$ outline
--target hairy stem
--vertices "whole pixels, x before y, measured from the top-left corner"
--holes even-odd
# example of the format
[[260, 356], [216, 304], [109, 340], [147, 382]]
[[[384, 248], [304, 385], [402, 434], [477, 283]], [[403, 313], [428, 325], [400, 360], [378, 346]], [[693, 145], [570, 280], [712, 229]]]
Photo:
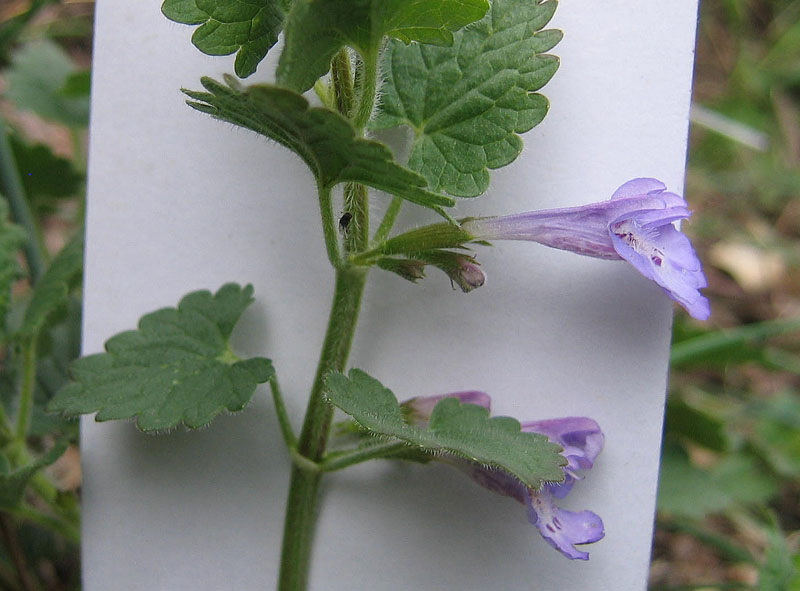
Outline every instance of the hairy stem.
[[[331, 371], [343, 371], [346, 365], [358, 318], [362, 294], [367, 275], [366, 270], [350, 267], [337, 268], [334, 297], [326, 335], [308, 405], [304, 424], [297, 446], [297, 453], [313, 462], [318, 463], [324, 455], [328, 439], [333, 409], [324, 397], [324, 380]], [[319, 471], [300, 467], [296, 461], [292, 471], [287, 503], [279, 584], [278, 591], [304, 591], [307, 587], [312, 543], [314, 535], [320, 481], [322, 475]]]
[[[359, 135], [363, 135], [364, 123], [357, 123], [364, 109], [364, 100], [369, 101], [369, 112], [371, 114], [374, 98], [375, 79], [371, 83], [366, 82], [373, 90], [365, 96], [365, 75], [370, 75], [365, 69], [365, 62], [359, 60], [356, 71], [356, 84], [361, 92], [357, 104], [351, 67], [350, 52], [346, 49], [341, 49], [331, 62], [331, 76], [337, 109], [339, 113], [353, 122]], [[355, 183], [344, 184], [343, 216], [340, 223], [340, 229], [343, 233], [345, 252], [358, 252], [367, 246], [369, 239], [368, 191], [365, 186]], [[374, 67], [371, 76], [376, 76]]]
[[344, 244], [347, 253], [354, 252], [359, 252], [365, 249], [369, 243], [369, 223], [368, 200], [368, 191], [366, 186], [355, 183], [346, 183], [344, 190], [344, 205], [345, 215], [350, 217], [342, 219], [347, 223], [340, 223], [340, 229], [344, 234]]
[[377, 75], [378, 52], [370, 52], [363, 55], [361, 60], [358, 64], [356, 75], [356, 86], [359, 92], [359, 99], [357, 109], [353, 116], [352, 120], [357, 132], [363, 135], [365, 127], [371, 118], [374, 110], [378, 84]]
[[[324, 236], [328, 255], [336, 271], [334, 295], [327, 330], [310, 396], [302, 429], [296, 447], [290, 447], [293, 463], [287, 502], [278, 591], [305, 591], [308, 583], [312, 543], [314, 536], [321, 477], [320, 463], [325, 455], [334, 408], [324, 398], [325, 380], [329, 372], [345, 370], [356, 327], [368, 270], [346, 264], [340, 254], [336, 224], [334, 220], [330, 187], [319, 187]], [[377, 54], [359, 62], [357, 74], [359, 93], [356, 105], [349, 50], [342, 50], [333, 59], [331, 65], [332, 86], [338, 111], [353, 122], [359, 135], [363, 135], [365, 126], [373, 111], [377, 82]], [[368, 193], [365, 187], [353, 185], [345, 188], [345, 214], [349, 214], [349, 222], [355, 221], [353, 237], [344, 236], [345, 250], [363, 250], [368, 242]]]
[[347, 118], [351, 117], [355, 102], [351, 65], [349, 50], [343, 47], [332, 60], [331, 65], [331, 78], [335, 99], [336, 107], [339, 113]]
[[333, 213], [331, 188], [319, 186], [318, 190], [323, 232], [328, 257], [333, 267], [337, 269], [341, 267], [342, 263], [339, 247], [337, 229], [337, 225]]

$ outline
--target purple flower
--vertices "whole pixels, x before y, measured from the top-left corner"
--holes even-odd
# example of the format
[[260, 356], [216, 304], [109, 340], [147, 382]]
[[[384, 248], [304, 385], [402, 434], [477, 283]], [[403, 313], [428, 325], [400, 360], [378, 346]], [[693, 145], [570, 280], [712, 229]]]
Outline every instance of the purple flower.
[[[540, 490], [530, 489], [512, 476], [499, 470], [486, 468], [474, 463], [452, 458], [446, 460], [468, 474], [475, 482], [496, 493], [513, 498], [527, 507], [529, 522], [537, 527], [544, 539], [568, 558], [588, 560], [589, 553], [576, 549], [576, 545], [596, 542], [604, 537], [604, 527], [601, 518], [591, 511], [574, 512], [561, 509], [556, 505], [556, 499], [563, 499], [569, 492], [576, 481], [582, 479], [575, 470], [589, 470], [604, 444], [604, 436], [599, 426], [593, 419], [582, 417], [567, 417], [563, 418], [522, 423], [522, 431], [540, 433], [563, 448], [562, 453], [568, 461], [564, 482], [545, 484]], [[454, 397], [465, 403], [473, 403], [490, 409], [490, 398], [486, 393], [471, 391], [428, 397], [419, 397], [404, 402], [402, 406], [409, 422], [419, 425], [426, 424], [436, 404], [443, 398]]]
[[674, 227], [673, 222], [690, 217], [687, 203], [682, 197], [666, 191], [666, 186], [660, 181], [650, 178], [638, 178], [623, 184], [608, 201], [576, 207], [536, 211], [505, 216], [473, 219], [464, 222], [461, 227], [477, 240], [527, 240], [592, 257], [614, 260], [624, 259], [634, 266], [641, 274], [657, 283], [667, 295], [680, 304], [695, 318], [705, 321], [710, 315], [709, 301], [698, 291], [707, 285], [701, 264], [688, 238]]

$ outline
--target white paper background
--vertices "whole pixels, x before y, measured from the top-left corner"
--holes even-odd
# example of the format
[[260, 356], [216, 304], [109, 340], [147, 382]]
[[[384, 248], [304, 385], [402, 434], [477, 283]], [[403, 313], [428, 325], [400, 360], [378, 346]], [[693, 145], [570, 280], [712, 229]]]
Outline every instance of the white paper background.
[[[496, 413], [528, 419], [587, 414], [601, 422], [608, 442], [596, 465], [563, 504], [570, 509], [593, 509], [605, 519], [606, 539], [589, 547], [591, 562], [568, 561], [549, 547], [527, 521], [523, 506], [480, 489], [452, 469], [376, 462], [327, 478], [312, 572], [312, 589], [444, 590], [525, 589], [572, 591], [644, 589], [649, 557], [666, 378], [671, 302], [625, 263], [598, 261], [528, 243], [502, 243], [478, 253], [489, 283], [468, 296], [451, 290], [447, 278], [434, 272], [417, 287], [378, 270], [371, 278], [351, 362], [378, 377], [401, 397], [480, 388], [493, 395]], [[270, 356], [276, 364], [295, 424], [299, 425], [326, 322], [333, 275], [325, 258], [311, 176], [297, 158], [264, 139], [187, 109], [178, 88], [198, 88], [198, 77], [232, 70], [232, 59], [204, 57], [188, 44], [192, 29], [169, 22], [159, 14], [160, 1], [101, 0], [97, 6], [85, 289], [85, 352], [97, 352], [113, 333], [133, 327], [141, 314], [176, 302], [186, 292], [234, 281], [254, 284], [257, 298], [235, 336], [240, 352]], [[271, 589], [276, 578], [288, 465], [265, 389], [243, 414], [219, 418], [209, 430], [145, 436], [128, 424], [83, 423], [85, 591]], [[526, 149], [515, 164], [495, 173], [489, 195], [460, 206], [456, 215], [509, 213], [537, 208], [577, 205], [606, 199], [620, 183], [637, 176], [657, 176], [679, 192], [683, 179], [697, 3], [623, 0], [563, 2], [552, 24], [566, 33], [554, 52], [562, 58], [562, 68], [544, 89], [553, 104], [546, 121], [525, 136]], [[268, 80], [275, 64], [268, 59], [251, 81]], [[434, 219], [406, 208], [404, 225]]]

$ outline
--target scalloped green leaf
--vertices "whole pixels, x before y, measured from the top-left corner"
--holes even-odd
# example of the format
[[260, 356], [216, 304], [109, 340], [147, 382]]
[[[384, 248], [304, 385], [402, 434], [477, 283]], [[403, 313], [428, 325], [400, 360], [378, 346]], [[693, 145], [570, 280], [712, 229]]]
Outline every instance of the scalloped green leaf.
[[254, 73], [257, 67], [277, 41], [285, 19], [284, 9], [281, 0], [165, 0], [162, 5], [162, 13], [172, 21], [189, 25], [200, 25], [192, 36], [192, 43], [203, 53], [214, 56], [221, 56], [236, 53], [234, 68], [238, 77], [245, 78]]
[[72, 364], [71, 373], [75, 381], [59, 390], [48, 406], [48, 411], [74, 415], [97, 412], [96, 421], [136, 418], [138, 427], [143, 431], [164, 430], [182, 423], [191, 428], [203, 427], [225, 409], [232, 412], [243, 409], [249, 401], [257, 385], [267, 381], [275, 374], [271, 361], [260, 356], [240, 361], [230, 350], [229, 338], [241, 314], [253, 300], [253, 286], [241, 287], [235, 284], [226, 284], [213, 295], [208, 291], [193, 292], [184, 297], [176, 308], [165, 308], [142, 317], [137, 330], [120, 333], [106, 342], [106, 352], [81, 358]]
[[389, 35], [408, 43], [412, 41], [440, 45], [452, 45], [454, 31], [480, 19], [486, 14], [489, 4], [487, 0], [295, 0], [287, 20], [285, 31], [286, 41], [277, 72], [277, 79], [280, 84], [300, 92], [307, 90], [328, 71], [332, 57], [344, 46], [354, 47], [366, 60], [376, 57], [385, 35]]
[[311, 107], [303, 96], [291, 90], [268, 85], [241, 86], [232, 76], [225, 76], [228, 87], [210, 78], [203, 78], [201, 82], [208, 92], [183, 91], [194, 101], [186, 101], [190, 106], [215, 117], [255, 131], [283, 145], [301, 157], [311, 170], [320, 186], [329, 189], [341, 182], [357, 182], [400, 197], [414, 203], [437, 210], [443, 206], [453, 206], [453, 198], [426, 190], [427, 181], [420, 175], [394, 162], [392, 152], [384, 145], [375, 141], [357, 137], [352, 125], [338, 113], [323, 107]]
[[21, 270], [17, 261], [17, 254], [19, 250], [25, 243], [27, 237], [23, 229], [9, 221], [9, 207], [4, 197], [0, 196], [0, 336], [4, 332], [5, 318], [10, 300], [11, 287], [14, 281], [21, 276]]
[[9, 472], [7, 462], [0, 470], [0, 509], [7, 510], [16, 508], [20, 504], [29, 481], [38, 471], [52, 464], [62, 456], [67, 447], [66, 442], [62, 441], [53, 446], [49, 451], [30, 464]]
[[26, 310], [20, 332], [23, 336], [32, 337], [43, 327], [51, 314], [67, 302], [70, 291], [78, 285], [82, 276], [83, 264], [83, 232], [79, 232], [59, 253], [52, 261], [44, 274], [36, 285], [31, 299]]
[[487, 466], [495, 467], [516, 477], [528, 487], [539, 488], [543, 482], [562, 481], [564, 477], [563, 467], [567, 460], [560, 454], [561, 448], [540, 434], [522, 432], [519, 421], [510, 417], [489, 417], [488, 410], [477, 405], [464, 404], [454, 398], [445, 398], [436, 405], [426, 429], [405, 423], [398, 401], [392, 392], [375, 379], [359, 369], [351, 369], [348, 376], [334, 372], [326, 378], [327, 395], [330, 402], [348, 414], [363, 427], [376, 435], [397, 438], [429, 453], [448, 453]]
[[552, 17], [557, 5], [556, 0], [494, 0], [491, 10], [481, 22], [456, 33], [452, 47], [437, 47], [391, 41], [383, 56], [384, 83], [379, 115], [373, 125], [377, 129], [408, 125], [416, 134], [408, 166], [425, 176], [431, 188], [462, 197], [481, 195], [489, 186], [489, 170], [509, 165], [521, 153], [523, 145], [520, 135], [541, 122], [548, 111], [548, 99], [536, 92], [551, 79], [559, 65], [558, 58], [545, 53], [560, 41], [562, 34], [556, 30], [542, 30]]

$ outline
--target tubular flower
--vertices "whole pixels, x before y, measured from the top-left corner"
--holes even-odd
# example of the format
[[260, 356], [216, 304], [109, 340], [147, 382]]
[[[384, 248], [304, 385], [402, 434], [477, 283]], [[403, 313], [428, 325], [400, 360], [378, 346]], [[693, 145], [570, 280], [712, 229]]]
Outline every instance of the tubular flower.
[[[590, 555], [574, 546], [596, 542], [604, 537], [604, 527], [601, 517], [590, 511], [573, 512], [561, 509], [556, 505], [556, 499], [563, 499], [581, 477], [575, 471], [590, 469], [604, 444], [604, 436], [598, 424], [592, 419], [584, 417], [567, 417], [562, 418], [522, 423], [522, 431], [542, 434], [563, 448], [562, 453], [569, 463], [564, 467], [565, 477], [564, 482], [545, 484], [540, 490], [530, 489], [505, 472], [458, 459], [446, 458], [448, 462], [465, 472], [477, 483], [494, 492], [514, 499], [527, 507], [529, 523], [536, 526], [543, 538], [555, 548], [570, 559], [588, 560]], [[490, 398], [486, 393], [471, 391], [428, 397], [417, 397], [402, 404], [408, 421], [418, 425], [427, 423], [435, 405], [443, 398], [454, 397], [465, 403], [472, 403], [490, 409]]]
[[709, 301], [698, 291], [707, 285], [702, 266], [688, 238], [674, 227], [673, 222], [687, 218], [691, 215], [686, 202], [682, 197], [666, 191], [666, 187], [661, 181], [650, 178], [639, 178], [627, 182], [617, 189], [610, 200], [576, 207], [535, 211], [506, 216], [471, 219], [462, 223], [462, 228], [476, 240], [526, 240], [592, 257], [613, 260], [626, 260], [643, 275], [660, 286], [667, 295], [684, 307], [691, 316], [704, 321], [710, 314]]

